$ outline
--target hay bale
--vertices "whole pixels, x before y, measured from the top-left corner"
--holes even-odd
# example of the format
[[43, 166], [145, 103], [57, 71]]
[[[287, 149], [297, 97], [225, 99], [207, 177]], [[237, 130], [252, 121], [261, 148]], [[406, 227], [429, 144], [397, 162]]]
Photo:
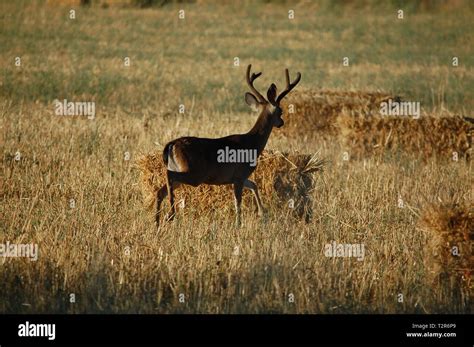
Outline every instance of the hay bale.
[[470, 159], [471, 154], [473, 129], [472, 119], [455, 116], [446, 116], [442, 117], [426, 116], [416, 119], [409, 117], [380, 116], [380, 104], [391, 99], [396, 102], [402, 101], [400, 97], [381, 92], [339, 91], [321, 90], [297, 90], [290, 94], [283, 102], [285, 126], [278, 133], [292, 138], [311, 139], [317, 136], [325, 139], [337, 137], [347, 148], [351, 155], [356, 158], [363, 158], [379, 154], [387, 151], [401, 151], [425, 158], [436, 156], [452, 159], [455, 151], [459, 159], [463, 158]]
[[444, 287], [449, 289], [451, 293], [455, 290], [461, 290], [470, 292], [472, 296], [473, 287], [472, 274], [474, 267], [473, 245], [474, 235], [474, 213], [472, 203], [453, 203], [445, 205], [434, 205], [428, 206], [420, 218], [419, 225], [421, 229], [426, 235], [427, 242], [424, 249], [424, 263], [427, 276], [434, 288]]
[[[314, 173], [323, 169], [324, 162], [313, 155], [264, 151], [260, 157], [257, 168], [250, 178], [256, 182], [264, 205], [277, 204], [284, 207], [288, 214], [299, 219], [303, 219], [308, 222], [311, 217], [311, 208], [312, 204], [311, 195], [314, 185]], [[233, 192], [230, 185], [219, 186], [211, 185], [202, 185], [198, 187], [184, 185], [175, 190], [175, 199], [178, 209], [189, 214], [200, 214], [218, 209], [234, 211]], [[162, 158], [162, 152], [158, 151], [140, 157], [137, 162], [137, 167], [140, 171], [141, 188], [146, 206], [154, 209], [157, 192], [166, 181], [165, 176], [166, 170]], [[245, 189], [244, 191], [242, 207], [243, 211], [257, 208], [252, 193]]]
[[355, 116], [359, 115], [364, 116], [370, 116], [379, 113], [380, 107], [380, 103], [392, 99], [399, 102], [400, 98], [387, 93], [379, 92], [345, 91], [317, 90], [296, 90], [283, 99], [282, 106], [284, 113], [285, 126], [279, 131], [282, 135], [290, 137], [309, 138], [316, 136], [327, 138], [338, 134], [339, 130], [336, 124], [336, 120], [339, 115], [344, 114]]
[[384, 117], [380, 116], [366, 117], [359, 117], [343, 116], [338, 118], [337, 123], [340, 130], [340, 139], [353, 157], [360, 158], [381, 154], [386, 151], [402, 151], [418, 157], [428, 158], [433, 156], [453, 160], [455, 151], [458, 158], [469, 159], [472, 151], [472, 137], [474, 127], [461, 117], [439, 117], [427, 116], [416, 119], [409, 117]]

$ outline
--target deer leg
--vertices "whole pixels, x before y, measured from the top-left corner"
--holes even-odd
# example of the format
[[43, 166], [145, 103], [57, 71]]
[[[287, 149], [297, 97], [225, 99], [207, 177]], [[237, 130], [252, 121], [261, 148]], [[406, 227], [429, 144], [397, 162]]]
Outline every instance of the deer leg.
[[168, 193], [167, 189], [167, 185], [165, 184], [158, 190], [156, 200], [156, 212], [155, 216], [156, 226], [159, 227], [160, 219], [160, 214], [161, 204], [162, 202], [166, 197]]
[[236, 182], [238, 183], [234, 183], [234, 193], [235, 199], [236, 219], [236, 226], [239, 227], [241, 226], [241, 206], [243, 187], [243, 182]]
[[259, 216], [263, 216], [264, 214], [264, 210], [259, 194], [257, 185], [252, 181], [248, 179], [244, 181], [244, 187], [250, 190], [251, 190], [255, 197], [257, 203], [258, 209], [258, 214]]
[[176, 179], [175, 174], [175, 173], [171, 171], [167, 171], [167, 196], [168, 194], [171, 209], [169, 213], [167, 215], [165, 220], [169, 221], [173, 220], [176, 212], [175, 208], [174, 199], [174, 190], [178, 187], [179, 183]]

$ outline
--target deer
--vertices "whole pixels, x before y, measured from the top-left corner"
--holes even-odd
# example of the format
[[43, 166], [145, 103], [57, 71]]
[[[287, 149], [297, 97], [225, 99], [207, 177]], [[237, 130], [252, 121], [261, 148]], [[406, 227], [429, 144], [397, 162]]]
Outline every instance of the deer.
[[248, 179], [258, 165], [249, 161], [245, 162], [218, 160], [218, 153], [222, 154], [223, 150], [241, 153], [254, 153], [258, 158], [263, 151], [274, 127], [279, 128], [283, 126], [282, 111], [280, 104], [283, 98], [300, 82], [301, 75], [298, 71], [295, 81], [290, 82], [289, 70], [285, 68], [286, 82], [286, 87], [278, 96], [276, 84], [272, 83], [268, 89], [266, 98], [258, 91], [254, 85], [255, 80], [261, 76], [262, 72], [250, 74], [252, 65], [247, 66], [246, 80], [251, 92], [245, 92], [245, 101], [253, 111], [259, 113], [256, 123], [247, 133], [230, 135], [225, 137], [217, 138], [182, 137], [168, 142], [163, 149], [163, 162], [166, 168], [166, 183], [157, 191], [155, 220], [158, 228], [160, 224], [160, 210], [162, 201], [168, 196], [171, 209], [165, 218], [170, 222], [175, 215], [174, 191], [183, 184], [196, 187], [202, 184], [213, 185], [233, 185], [236, 218], [235, 223], [237, 227], [241, 227], [241, 207], [243, 188], [249, 189], [254, 195], [257, 205], [259, 216], [264, 216], [264, 209], [256, 183]]

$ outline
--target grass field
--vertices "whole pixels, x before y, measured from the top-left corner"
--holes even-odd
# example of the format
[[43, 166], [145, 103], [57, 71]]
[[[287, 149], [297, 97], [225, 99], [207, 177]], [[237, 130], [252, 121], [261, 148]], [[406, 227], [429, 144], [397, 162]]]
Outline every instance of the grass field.
[[[473, 34], [470, 29], [474, 12], [472, 5], [449, 8], [404, 7], [404, 20], [397, 19], [397, 6], [360, 7], [301, 2], [289, 3], [249, 2], [219, 5], [207, 1], [145, 9], [112, 7], [75, 7], [76, 19], [69, 19], [69, 8], [36, 2], [0, 0], [1, 29], [0, 34], [0, 132], [1, 136], [0, 243], [38, 243], [40, 253], [37, 262], [19, 258], [0, 258], [0, 312], [5, 313], [132, 313], [471, 313], [473, 292], [439, 289], [428, 281], [425, 268], [427, 236], [417, 222], [427, 205], [458, 202], [472, 206], [472, 162], [432, 159], [425, 160], [401, 153], [363, 160], [343, 160], [344, 147], [336, 141], [321, 139], [316, 133], [304, 142], [282, 136], [275, 130], [266, 148], [285, 151], [318, 152], [328, 163], [316, 180], [312, 222], [295, 222], [284, 213], [288, 206], [266, 205], [270, 215], [264, 221], [249, 212], [243, 216], [243, 228], [234, 228], [233, 199], [229, 188], [229, 209], [212, 211], [195, 219], [180, 215], [157, 231], [150, 213], [143, 207], [135, 161], [141, 154], [161, 149], [168, 140], [185, 135], [216, 137], [249, 130], [257, 118], [245, 106], [245, 67], [250, 63], [264, 74], [257, 86], [284, 85], [284, 68], [303, 73], [299, 89], [380, 90], [421, 102], [422, 109], [433, 114], [448, 112], [472, 117], [474, 106]], [[54, 99], [96, 102], [96, 118], [54, 115]], [[324, 248], [331, 241], [365, 245], [365, 259], [325, 257]], [[178, 18], [178, 10], [185, 9], [185, 20]], [[288, 20], [288, 10], [295, 10], [295, 19]], [[459, 67], [452, 66], [452, 57], [459, 57]], [[350, 66], [343, 66], [343, 57], [349, 57]], [[15, 66], [15, 57], [21, 57], [21, 66]], [[124, 57], [130, 57], [130, 66], [124, 66]], [[240, 66], [234, 66], [234, 57], [240, 58]], [[184, 115], [178, 112], [180, 104], [185, 106]]]

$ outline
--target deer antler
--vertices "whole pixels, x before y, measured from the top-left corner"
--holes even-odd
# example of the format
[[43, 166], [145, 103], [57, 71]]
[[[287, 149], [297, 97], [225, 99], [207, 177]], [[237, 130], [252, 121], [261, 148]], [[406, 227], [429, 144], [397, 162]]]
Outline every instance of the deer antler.
[[251, 90], [258, 100], [260, 102], [265, 103], [266, 101], [264, 97], [260, 94], [254, 86], [253, 83], [262, 73], [261, 72], [257, 73], [252, 73], [251, 77], [250, 75], [251, 67], [253, 65], [249, 64], [247, 70], [246, 76], [247, 82]]
[[286, 88], [278, 97], [276, 101], [277, 104], [280, 104], [281, 100], [298, 84], [301, 78], [301, 75], [298, 71], [295, 81], [292, 83], [290, 83], [290, 78], [288, 69], [285, 69], [286, 79]]

